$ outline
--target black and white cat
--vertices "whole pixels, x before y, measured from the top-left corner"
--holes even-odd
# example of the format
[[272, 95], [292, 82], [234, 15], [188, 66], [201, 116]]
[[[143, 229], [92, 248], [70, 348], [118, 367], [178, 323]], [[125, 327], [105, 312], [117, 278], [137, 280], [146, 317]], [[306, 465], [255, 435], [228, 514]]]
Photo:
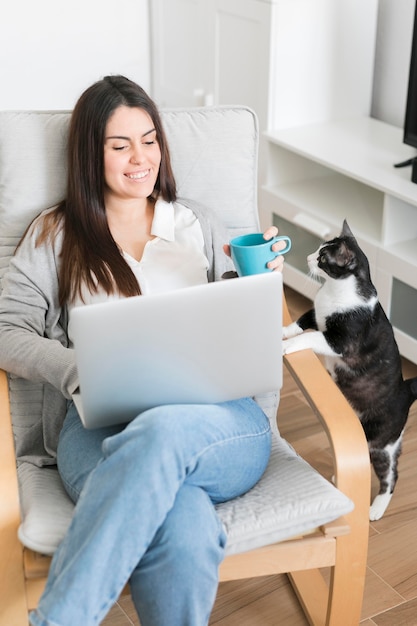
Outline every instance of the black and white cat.
[[[340, 236], [321, 245], [317, 251], [306, 258], [311, 274], [325, 279], [314, 300], [314, 308], [305, 313], [295, 322], [283, 329], [284, 354], [308, 348], [321, 355], [325, 355], [326, 366], [337, 384], [357, 414], [363, 426], [369, 447], [371, 463], [380, 482], [380, 489], [370, 508], [370, 520], [376, 520], [382, 517], [391, 499], [398, 476], [397, 465], [401, 450], [402, 438], [410, 407], [417, 397], [417, 378], [403, 380], [399, 351], [394, 336], [392, 327], [378, 300], [377, 292], [371, 280], [369, 264], [345, 220]], [[303, 333], [308, 328], [314, 332]]]

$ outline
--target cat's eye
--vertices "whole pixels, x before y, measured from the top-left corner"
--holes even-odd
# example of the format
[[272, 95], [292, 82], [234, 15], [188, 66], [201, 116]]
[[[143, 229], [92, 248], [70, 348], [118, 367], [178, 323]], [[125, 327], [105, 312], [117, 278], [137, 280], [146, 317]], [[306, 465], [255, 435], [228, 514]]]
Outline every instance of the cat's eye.
[[326, 256], [323, 254], [322, 253], [319, 257], [319, 262], [323, 264], [325, 264], [327, 261]]

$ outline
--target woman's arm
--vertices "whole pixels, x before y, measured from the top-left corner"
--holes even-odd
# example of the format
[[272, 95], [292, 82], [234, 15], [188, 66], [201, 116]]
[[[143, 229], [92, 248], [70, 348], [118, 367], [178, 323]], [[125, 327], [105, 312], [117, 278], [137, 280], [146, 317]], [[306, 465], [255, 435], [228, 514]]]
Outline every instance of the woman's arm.
[[68, 398], [78, 385], [74, 351], [66, 347], [67, 341], [65, 313], [58, 304], [58, 282], [60, 235], [52, 242], [46, 242], [39, 246], [35, 245], [37, 229], [35, 223], [18, 248], [3, 279], [0, 300], [0, 367], [12, 374], [29, 380], [50, 383]]

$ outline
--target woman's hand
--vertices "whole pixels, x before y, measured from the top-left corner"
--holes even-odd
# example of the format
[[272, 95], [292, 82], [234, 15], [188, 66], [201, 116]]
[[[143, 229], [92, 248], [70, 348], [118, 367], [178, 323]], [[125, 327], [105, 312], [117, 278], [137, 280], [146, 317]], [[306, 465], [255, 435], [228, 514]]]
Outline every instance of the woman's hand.
[[[269, 262], [268, 261], [267, 267], [274, 271], [282, 271], [284, 263], [284, 255], [279, 255]], [[264, 239], [267, 241], [278, 235], [278, 228], [274, 226], [270, 226], [263, 234]], [[284, 241], [277, 241], [272, 247], [273, 252], [278, 252], [286, 247], [287, 243]], [[230, 244], [225, 244], [223, 247], [225, 254], [230, 257], [231, 255], [230, 248]]]
[[[271, 261], [266, 266], [272, 270], [281, 271], [282, 273], [284, 262], [284, 255], [278, 255]], [[271, 226], [264, 232], [263, 236], [266, 241], [278, 235], [278, 228], [274, 226]], [[288, 245], [284, 240], [276, 242], [272, 247], [273, 252], [278, 252], [286, 247]]]

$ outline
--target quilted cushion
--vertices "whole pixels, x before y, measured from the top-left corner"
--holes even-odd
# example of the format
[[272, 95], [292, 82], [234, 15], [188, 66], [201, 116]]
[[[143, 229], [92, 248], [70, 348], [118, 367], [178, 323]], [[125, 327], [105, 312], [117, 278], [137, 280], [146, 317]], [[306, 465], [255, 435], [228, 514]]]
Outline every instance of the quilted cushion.
[[41, 554], [52, 555], [63, 537], [69, 525], [73, 513], [74, 505], [67, 495], [57, 470], [55, 466], [37, 467], [30, 463], [24, 462], [18, 468], [22, 514], [22, 523], [19, 528], [18, 535], [23, 545]]
[[[257, 485], [246, 494], [216, 507], [228, 534], [227, 554], [243, 552], [304, 533], [353, 510], [353, 503], [294, 452], [288, 443], [277, 436], [274, 440], [270, 462], [264, 475]], [[23, 515], [23, 521], [19, 530], [19, 538], [24, 545], [40, 553], [53, 555], [70, 522], [73, 506], [65, 492], [56, 468], [39, 468], [24, 462], [19, 469]]]
[[239, 553], [304, 534], [353, 510], [354, 506], [353, 502], [337, 489], [298, 455], [288, 443], [277, 435], [274, 439], [271, 456], [267, 469], [259, 483], [246, 494], [216, 507], [228, 534], [227, 554]]

